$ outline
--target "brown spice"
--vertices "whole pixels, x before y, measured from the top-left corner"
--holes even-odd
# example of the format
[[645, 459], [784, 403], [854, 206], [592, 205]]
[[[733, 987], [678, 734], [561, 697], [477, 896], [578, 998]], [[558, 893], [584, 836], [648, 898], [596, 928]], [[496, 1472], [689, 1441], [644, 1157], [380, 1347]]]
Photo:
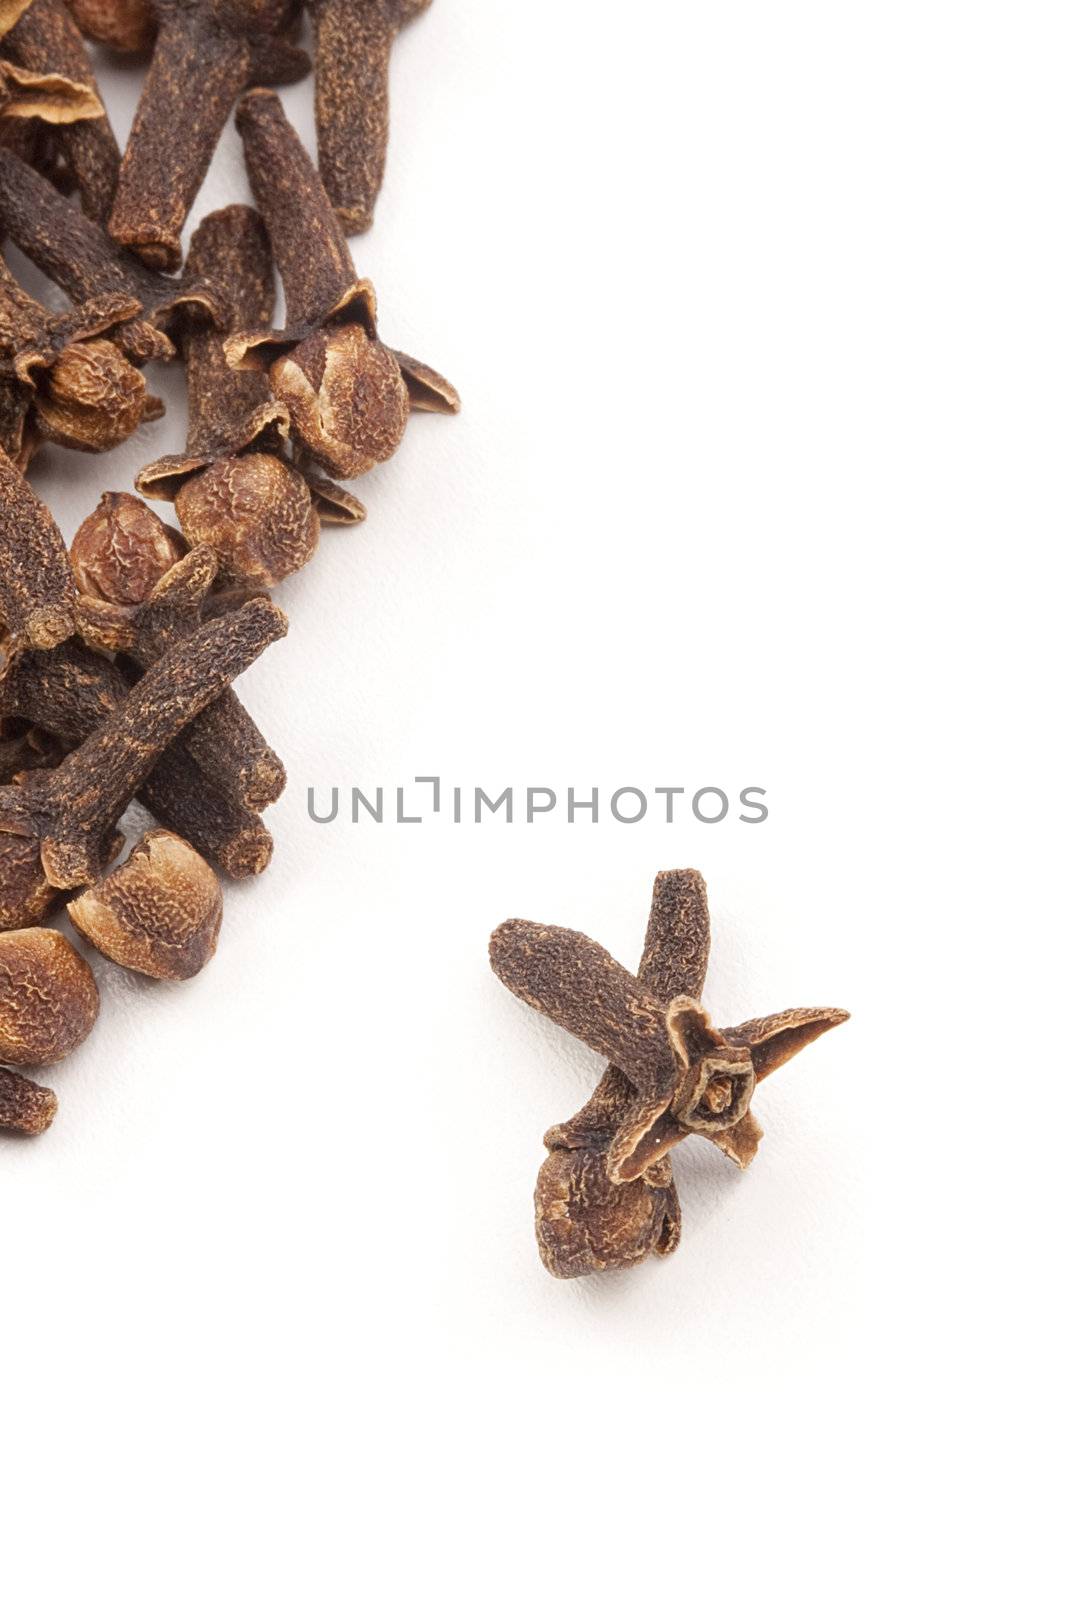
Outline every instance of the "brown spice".
[[103, 116], [103, 106], [94, 90], [87, 85], [73, 82], [60, 74], [33, 72], [0, 58], [0, 120], [39, 120], [44, 124], [61, 126], [78, 121], [95, 119]]
[[[317, 546], [320, 515], [331, 521], [359, 522], [365, 513], [359, 503], [336, 486], [301, 474], [283, 455], [290, 422], [285, 406], [272, 398], [266, 377], [259, 371], [234, 371], [225, 360], [223, 335], [210, 327], [191, 328], [181, 343], [188, 378], [189, 424], [186, 455], [164, 457], [140, 471], [135, 486], [148, 496], [174, 500], [184, 535], [191, 544], [209, 543], [218, 555], [222, 578], [230, 583], [272, 586], [305, 564]], [[266, 230], [259, 216], [247, 206], [232, 206], [207, 216], [192, 236], [188, 269], [227, 287], [229, 329], [269, 322], [274, 306], [273, 264]]]
[[47, 648], [69, 637], [74, 630], [75, 589], [62, 536], [50, 514], [11, 461], [0, 454], [0, 618], [8, 633], [2, 647], [8, 658], [27, 646]]
[[[263, 872], [270, 861], [274, 844], [261, 818], [232, 796], [210, 769], [204, 770], [187, 750], [188, 729], [163, 752], [137, 794], [158, 821], [184, 837], [201, 853], [235, 879]], [[121, 705], [130, 687], [118, 666], [72, 639], [52, 650], [23, 652], [0, 680], [0, 712], [7, 717], [19, 716], [69, 745], [78, 745]]]
[[[167, 568], [140, 605], [116, 605], [87, 596], [75, 603], [80, 635], [95, 649], [121, 652], [143, 671], [161, 658], [177, 641], [190, 638], [202, 623], [204, 604], [218, 573], [217, 558], [209, 547], [199, 547]], [[277, 801], [285, 786], [285, 769], [231, 689], [226, 690], [201, 712], [184, 735], [184, 748], [240, 801], [258, 811]], [[100, 510], [88, 520], [90, 526], [101, 514], [106, 522], [112, 517], [115, 500], [122, 500], [128, 533], [134, 538], [138, 527], [150, 549], [158, 549], [168, 532], [149, 508], [131, 496], [105, 496]]]
[[[847, 1013], [836, 1009], [797, 1009], [718, 1031], [687, 988], [702, 988], [708, 950], [706, 891], [699, 873], [662, 873], [657, 880], [639, 980], [632, 977], [601, 947], [579, 932], [520, 921], [505, 923], [493, 935], [489, 951], [494, 972], [513, 992], [611, 1061], [592, 1099], [573, 1120], [550, 1130], [545, 1142], [554, 1153], [542, 1170], [537, 1199], [538, 1240], [546, 1266], [561, 1277], [640, 1260], [639, 1242], [666, 1252], [649, 1233], [652, 1201], [624, 1209], [604, 1206], [604, 1184], [673, 1188], [667, 1153], [684, 1138], [695, 1133], [716, 1143], [738, 1166], [747, 1166], [755, 1155], [761, 1131], [748, 1108], [755, 1085], [821, 1033], [847, 1019]], [[675, 1204], [665, 1239], [666, 1249], [676, 1244], [680, 1221]], [[558, 1159], [561, 1150], [576, 1159]]]
[[360, 233], [370, 228], [384, 173], [389, 131], [388, 73], [393, 42], [401, 26], [427, 9], [431, 0], [307, 0], [315, 31], [315, 99], [318, 163], [323, 183], [345, 233]]
[[158, 979], [185, 980], [195, 976], [215, 953], [223, 909], [222, 896], [217, 878], [203, 858], [181, 838], [161, 828], [146, 833], [121, 867], [69, 903], [67, 912], [76, 928], [107, 958], [127, 968]]
[[56, 888], [74, 888], [95, 881], [103, 872], [108, 844], [120, 815], [153, 768], [164, 748], [274, 640], [286, 632], [285, 618], [268, 600], [252, 600], [229, 616], [206, 623], [189, 638], [178, 643], [156, 662], [105, 721], [53, 771], [27, 773], [21, 783], [0, 789], [0, 830], [38, 839], [46, 877]]
[[10, 366], [13, 381], [27, 390], [20, 434], [12, 439], [14, 460], [21, 466], [33, 451], [37, 437], [70, 448], [97, 453], [108, 450], [127, 440], [143, 420], [154, 420], [163, 414], [163, 404], [148, 392], [144, 377], [104, 335], [139, 315], [141, 306], [127, 295], [104, 296], [62, 315], [48, 311], [16, 283], [4, 264], [0, 261], [0, 359]]
[[[325, 470], [344, 478], [356, 477], [391, 456], [399, 446], [412, 404], [405, 374], [394, 353], [378, 337], [374, 285], [356, 274], [345, 240], [318, 174], [273, 93], [258, 89], [243, 97], [236, 115], [252, 189], [266, 224], [285, 291], [287, 326], [284, 330], [250, 329], [232, 334], [225, 343], [231, 366], [266, 370], [273, 395], [286, 405], [297, 441]], [[438, 386], [449, 389], [446, 381], [435, 376]]]
[[150, 0], [68, 0], [69, 8], [79, 28], [84, 35], [121, 53], [143, 53], [151, 47], [156, 33], [156, 21]]
[[290, 0], [154, 0], [159, 27], [152, 58], [122, 163], [109, 228], [113, 237], [154, 268], [170, 271], [181, 261], [181, 233], [189, 208], [201, 186], [221, 131], [241, 91], [253, 84], [295, 82], [310, 70], [309, 58], [288, 40], [295, 10]]
[[0, 1130], [33, 1136], [44, 1132], [51, 1126], [58, 1108], [58, 1101], [53, 1091], [36, 1084], [18, 1074], [0, 1066]]
[[71, 543], [70, 558], [76, 584], [83, 595], [121, 607], [139, 606], [146, 601], [159, 580], [185, 553], [181, 540], [134, 496], [120, 493], [104, 493], [97, 510], [82, 522]]
[[[99, 99], [89, 57], [75, 23], [62, 0], [34, 0], [3, 38], [3, 52], [20, 66], [38, 74], [57, 74], [76, 84], [83, 85]], [[49, 138], [69, 168], [87, 215], [101, 222], [109, 215], [119, 169], [119, 152], [111, 126], [101, 106], [101, 115], [92, 120], [77, 120], [51, 131]]]
[[61, 1061], [85, 1039], [95, 1023], [99, 1009], [99, 996], [91, 968], [64, 935], [52, 929], [34, 928], [0, 934], [0, 1061], [18, 1067], [50, 1065]]
[[219, 288], [188, 275], [172, 280], [155, 273], [118, 246], [93, 220], [11, 150], [0, 149], [0, 227], [43, 273], [62, 288], [77, 305], [106, 294], [126, 295], [140, 302], [143, 316], [116, 329], [113, 342], [137, 366], [151, 359], [171, 359], [176, 352], [167, 332], [180, 320], [202, 318], [222, 324], [225, 316], [225, 300]]

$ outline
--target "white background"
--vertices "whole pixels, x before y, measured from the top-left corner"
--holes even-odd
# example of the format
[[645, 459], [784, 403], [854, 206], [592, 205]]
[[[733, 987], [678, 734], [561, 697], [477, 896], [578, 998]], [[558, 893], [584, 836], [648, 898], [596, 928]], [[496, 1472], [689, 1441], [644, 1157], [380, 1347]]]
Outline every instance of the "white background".
[[[0, 1503], [4, 1594], [23, 1597], [254, 1597], [594, 1592], [1053, 1595], [1062, 1582], [1051, 1531], [1059, 1503], [1062, 1080], [1058, 756], [1065, 345], [1065, 29], [1052, 4], [617, 4], [440, 0], [397, 45], [389, 172], [374, 231], [353, 249], [380, 292], [384, 336], [443, 368], [464, 394], [461, 419], [415, 418], [398, 458], [358, 486], [370, 514], [360, 530], [325, 530], [317, 560], [278, 592], [293, 625], [241, 688], [290, 768], [269, 874], [229, 891], [218, 957], [193, 984], [164, 989], [96, 961], [103, 1013], [88, 1045], [47, 1075], [62, 1109], [45, 1139], [0, 1144]], [[487, 935], [513, 914], [577, 927], [636, 962], [656, 869], [699, 865], [710, 883], [715, 945], [705, 1002], [723, 1023], [797, 1004], [846, 1005], [854, 1020], [807, 1050], [759, 1092], [765, 1142], [747, 1174], [692, 1141], [676, 1161], [685, 1226], [678, 1254], [606, 1280], [556, 1283], [536, 1256], [531, 1197], [545, 1127], [577, 1110], [600, 1072], [596, 1059], [511, 999], [488, 972]], [[465, 787], [765, 786], [768, 823], [313, 825], [306, 789], [394, 787], [426, 773]], [[70, 536], [99, 495], [184, 438], [180, 375], [156, 371], [169, 418], [105, 459], [44, 454], [31, 473]], [[194, 214], [248, 196], [231, 126]], [[102, 65], [99, 78], [121, 140], [133, 114], [139, 71]], [[310, 89], [282, 96], [310, 137]]]

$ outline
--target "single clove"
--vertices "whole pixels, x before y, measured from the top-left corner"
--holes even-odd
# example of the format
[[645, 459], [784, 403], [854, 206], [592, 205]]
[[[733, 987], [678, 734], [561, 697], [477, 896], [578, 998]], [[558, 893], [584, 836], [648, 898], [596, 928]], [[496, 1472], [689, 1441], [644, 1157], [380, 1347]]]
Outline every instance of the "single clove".
[[[286, 404], [296, 438], [309, 455], [328, 471], [344, 479], [357, 476], [389, 458], [400, 444], [412, 405], [420, 406], [425, 379], [415, 394], [395, 353], [378, 339], [374, 285], [356, 274], [343, 234], [317, 172], [286, 117], [276, 94], [256, 89], [243, 97], [236, 113], [253, 194], [266, 223], [285, 293], [287, 326], [284, 330], [253, 329], [236, 332], [226, 340], [227, 359], [233, 367], [265, 370], [274, 397]], [[438, 378], [441, 391], [451, 387]]]
[[394, 39], [402, 26], [427, 9], [431, 0], [307, 0], [315, 32], [315, 104], [319, 174], [345, 233], [360, 233], [370, 228], [384, 175], [389, 129], [389, 65]]
[[143, 308], [141, 317], [114, 329], [114, 343], [136, 366], [152, 359], [170, 360], [176, 353], [168, 332], [178, 319], [202, 318], [222, 324], [225, 314], [223, 293], [213, 285], [188, 275], [172, 280], [153, 272], [119, 246], [74, 203], [11, 151], [0, 149], [0, 227], [36, 266], [78, 304], [106, 294], [122, 294], [138, 300]]
[[0, 261], [0, 360], [25, 392], [26, 403], [21, 409], [21, 425], [11, 437], [11, 456], [21, 467], [32, 454], [38, 437], [72, 449], [94, 452], [107, 451], [128, 439], [144, 419], [153, 420], [163, 415], [163, 404], [148, 392], [144, 377], [105, 335], [141, 314], [139, 301], [123, 295], [104, 296], [62, 314], [48, 311], [21, 288]]
[[[3, 53], [19, 66], [38, 74], [56, 74], [75, 84], [83, 85], [99, 100], [91, 63], [79, 30], [62, 0], [34, 0], [6, 33], [2, 42]], [[77, 120], [51, 130], [49, 136], [72, 175], [87, 215], [102, 223], [108, 216], [114, 197], [120, 158], [117, 143], [101, 103], [99, 116], [90, 120]]]
[[43, 1133], [51, 1126], [58, 1108], [58, 1101], [53, 1091], [43, 1087], [6, 1068], [0, 1067], [0, 1131], [10, 1132], [33, 1136]]
[[[154, 583], [142, 602], [117, 604], [83, 593], [76, 603], [77, 630], [92, 648], [123, 653], [141, 670], [151, 667], [178, 641], [191, 637], [201, 625], [203, 606], [218, 573], [217, 557], [206, 545], [172, 562]], [[258, 811], [277, 800], [285, 785], [285, 768], [231, 689], [226, 689], [191, 723], [184, 736], [184, 748], [240, 801]], [[120, 592], [127, 567], [134, 581], [127, 589], [136, 591], [159, 555], [177, 542], [152, 511], [133, 496], [108, 494], [79, 530], [71, 549], [76, 581], [84, 566], [84, 541], [99, 553], [94, 569], [96, 587], [102, 582], [112, 593]], [[108, 573], [102, 558], [105, 540], [117, 526], [110, 548], [121, 542], [124, 571]], [[147, 555], [137, 553], [139, 544], [146, 547]]]
[[0, 933], [0, 1061], [15, 1067], [34, 1067], [54, 1064], [66, 1058], [87, 1036], [99, 1015], [99, 996], [90, 966], [63, 934], [51, 929], [33, 928]]
[[[259, 817], [224, 788], [210, 770], [204, 771], [186, 749], [187, 729], [163, 752], [138, 792], [137, 797], [160, 823], [181, 835], [231, 877], [244, 878], [264, 871], [274, 851], [271, 835]], [[74, 639], [52, 650], [23, 652], [10, 666], [0, 685], [0, 709], [5, 717], [19, 717], [70, 747], [81, 743], [120, 706], [131, 687], [119, 667]], [[32, 840], [37, 877], [33, 877], [25, 863], [13, 862], [7, 917], [23, 915], [21, 925], [40, 918], [32, 913], [47, 885], [36, 844]]]
[[93, 882], [103, 873], [109, 840], [122, 813], [170, 742], [287, 628], [284, 616], [268, 600], [255, 598], [228, 616], [207, 622], [189, 638], [176, 644], [144, 674], [110, 716], [52, 772], [28, 772], [21, 782], [0, 790], [0, 830], [38, 839], [45, 875], [56, 888], [67, 889]]
[[295, 82], [311, 69], [307, 56], [290, 42], [296, 10], [291, 0], [155, 0], [158, 30], [152, 58], [121, 166], [109, 227], [112, 236], [150, 266], [170, 272], [181, 260], [181, 231], [230, 112], [242, 91], [254, 84]]
[[15, 465], [5, 456], [0, 454], [0, 620], [8, 632], [0, 648], [0, 662], [27, 647], [47, 649], [68, 638], [74, 632], [74, 607], [76, 592], [63, 539], [49, 511], [33, 491]]
[[551, 1152], [538, 1180], [537, 1237], [545, 1265], [557, 1276], [569, 1277], [635, 1263], [653, 1250], [672, 1249], [680, 1223], [676, 1200], [661, 1220], [667, 1233], [655, 1234], [659, 1218], [654, 1196], [612, 1197], [610, 1186], [672, 1190], [668, 1152], [691, 1133], [715, 1142], [739, 1167], [750, 1164], [761, 1134], [749, 1107], [755, 1085], [824, 1031], [846, 1020], [848, 1013], [830, 1008], [793, 1010], [719, 1031], [695, 998], [681, 990], [666, 998], [679, 980], [695, 988], [702, 984], [707, 955], [706, 890], [698, 873], [659, 875], [639, 980], [632, 977], [599, 944], [571, 930], [518, 921], [503, 924], [493, 935], [489, 954], [494, 971], [512, 992], [606, 1057], [611, 1063], [591, 1101], [571, 1122], [549, 1130], [545, 1141]]
[[[321, 478], [304, 476], [282, 455], [290, 426], [287, 408], [273, 397], [261, 371], [234, 371], [225, 360], [223, 334], [209, 326], [190, 327], [181, 343], [188, 381], [189, 421], [186, 454], [163, 457], [142, 470], [135, 483], [140, 493], [174, 501], [185, 539], [192, 545], [209, 544], [218, 554], [221, 577], [229, 583], [273, 586], [308, 561], [317, 546], [320, 515], [331, 521], [360, 521], [364, 513], [357, 500]], [[274, 307], [274, 278], [270, 244], [261, 218], [248, 207], [237, 205], [212, 213], [197, 227], [189, 250], [188, 269], [228, 288], [229, 329], [268, 323]]]
[[68, 904], [68, 914], [77, 930], [111, 961], [151, 977], [167, 980], [187, 980], [199, 972], [215, 952], [223, 910], [221, 888], [211, 868], [184, 839], [159, 828], [145, 834], [122, 865]]

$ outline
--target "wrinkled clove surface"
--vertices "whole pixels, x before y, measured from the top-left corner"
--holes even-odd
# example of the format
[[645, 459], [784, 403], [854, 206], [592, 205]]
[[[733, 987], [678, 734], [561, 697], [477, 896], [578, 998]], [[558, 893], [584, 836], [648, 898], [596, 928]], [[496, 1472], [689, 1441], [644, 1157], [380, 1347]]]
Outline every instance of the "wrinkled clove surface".
[[167, 331], [180, 319], [202, 317], [220, 324], [225, 320], [224, 299], [217, 287], [187, 275], [177, 280], [155, 273], [117, 245], [98, 224], [11, 150], [0, 149], [0, 229], [78, 305], [104, 294], [127, 295], [143, 306], [142, 316], [115, 329], [113, 342], [138, 366], [151, 359], [171, 359], [176, 351]]
[[212, 868], [183, 839], [164, 829], [146, 832], [126, 861], [108, 876], [69, 903], [68, 913], [76, 929], [111, 961], [151, 977], [168, 980], [187, 980], [197, 974], [215, 953], [223, 909], [221, 889]]
[[27, 390], [22, 433], [14, 440], [13, 458], [19, 463], [32, 449], [35, 435], [64, 447], [98, 453], [115, 447], [131, 436], [142, 420], [159, 418], [164, 408], [148, 391], [145, 378], [105, 335], [140, 315], [140, 303], [126, 295], [106, 295], [62, 315], [46, 310], [15, 282], [4, 264], [0, 262], [0, 357], [10, 364], [13, 379]]
[[152, 58], [121, 167], [109, 227], [112, 236], [152, 267], [170, 272], [181, 263], [181, 228], [204, 178], [221, 131], [239, 94], [253, 83], [293, 83], [311, 69], [307, 57], [285, 38], [295, 11], [291, 0], [154, 0], [159, 27]]
[[[536, 1199], [537, 1236], [544, 1263], [556, 1276], [569, 1277], [635, 1263], [653, 1249], [665, 1254], [676, 1244], [681, 1223], [669, 1162], [669, 1151], [691, 1133], [713, 1141], [740, 1167], [750, 1164], [761, 1133], [748, 1107], [756, 1084], [813, 1039], [848, 1018], [844, 1010], [810, 1008], [789, 1011], [718, 1031], [695, 997], [674, 986], [702, 987], [708, 947], [706, 892], [699, 873], [662, 873], [657, 880], [639, 979], [632, 978], [600, 945], [570, 930], [517, 921], [503, 924], [492, 936], [489, 954], [494, 971], [511, 991], [611, 1061], [592, 1099], [572, 1121], [550, 1130], [545, 1139], [551, 1153], [539, 1180]], [[609, 1204], [610, 1186], [651, 1188], [666, 1195], [661, 1217], [652, 1195]]]
[[[138, 668], [147, 669], [178, 641], [190, 637], [202, 623], [202, 610], [218, 573], [218, 559], [210, 546], [202, 546], [166, 566], [141, 604], [115, 604], [85, 594], [75, 605], [80, 635], [94, 648], [124, 653]], [[227, 689], [199, 714], [185, 733], [184, 745], [201, 767], [244, 803], [259, 811], [276, 801], [285, 787], [285, 768], [231, 689]], [[76, 577], [83, 564], [79, 541], [101, 552], [122, 550], [128, 575], [139, 583], [176, 539], [147, 506], [132, 496], [107, 494], [76, 535], [71, 554]], [[101, 558], [95, 572], [114, 593], [123, 585], [119, 573], [105, 574]], [[134, 554], [137, 544], [145, 546], [143, 558]]]
[[41, 1086], [6, 1068], [0, 1067], [0, 1130], [33, 1136], [43, 1133], [51, 1126], [58, 1108], [58, 1101], [53, 1091]]
[[273, 641], [286, 633], [285, 617], [265, 599], [252, 600], [228, 616], [205, 623], [193, 636], [174, 645], [139, 681], [110, 716], [53, 771], [28, 773], [21, 783], [0, 790], [0, 830], [38, 839], [46, 877], [56, 888], [74, 888], [93, 882], [103, 873], [109, 841], [119, 817], [170, 742]]
[[15, 1067], [36, 1067], [60, 1062], [85, 1039], [95, 1023], [99, 1009], [99, 996], [91, 968], [64, 935], [53, 929], [34, 928], [0, 934], [0, 1061]]
[[[332, 497], [313, 493], [307, 481], [283, 455], [290, 424], [287, 408], [273, 397], [262, 372], [233, 370], [225, 360], [224, 335], [209, 327], [190, 329], [182, 345], [188, 381], [189, 423], [186, 454], [161, 458], [141, 471], [136, 484], [141, 493], [174, 501], [183, 532], [190, 544], [210, 544], [218, 556], [222, 579], [234, 584], [273, 586], [306, 563], [317, 547], [320, 512], [332, 520], [359, 521], [363, 508], [334, 485]], [[233, 206], [207, 216], [192, 237], [188, 269], [227, 287], [228, 330], [269, 323], [274, 307], [274, 276], [269, 240], [260, 217], [248, 207]]]
[[11, 461], [0, 454], [0, 617], [8, 633], [1, 649], [9, 656], [22, 647], [48, 648], [71, 636], [74, 630], [75, 588], [65, 545], [52, 516]]
[[[73, 83], [84, 85], [99, 98], [90, 60], [77, 27], [62, 0], [34, 0], [3, 39], [3, 49], [18, 65], [40, 74], [57, 74]], [[98, 221], [105, 220], [112, 206], [119, 169], [119, 150], [106, 114], [89, 120], [77, 120], [53, 130], [50, 135], [71, 171], [86, 214]]]
[[307, 0], [315, 32], [315, 102], [318, 164], [323, 183], [345, 233], [358, 233], [370, 228], [384, 174], [389, 132], [389, 65], [394, 39], [401, 26], [428, 8], [431, 0]]
[[151, 0], [68, 0], [70, 10], [80, 30], [85, 36], [118, 52], [136, 54], [150, 49], [156, 35], [156, 21]]

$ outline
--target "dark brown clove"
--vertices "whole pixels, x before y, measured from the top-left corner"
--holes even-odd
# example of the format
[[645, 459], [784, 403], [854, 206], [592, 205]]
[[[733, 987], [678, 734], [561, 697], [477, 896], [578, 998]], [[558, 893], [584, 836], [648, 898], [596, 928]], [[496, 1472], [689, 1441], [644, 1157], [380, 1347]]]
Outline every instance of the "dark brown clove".
[[0, 1061], [16, 1067], [51, 1065], [63, 1060], [88, 1036], [99, 1014], [99, 994], [89, 965], [64, 935], [51, 929], [33, 928], [0, 933]]
[[56, 888], [72, 888], [95, 881], [103, 872], [109, 841], [119, 817], [170, 742], [287, 628], [284, 616], [268, 600], [253, 600], [229, 616], [205, 623], [193, 636], [174, 645], [130, 691], [113, 713], [53, 771], [27, 773], [21, 783], [0, 790], [0, 830], [38, 839], [45, 875]]
[[83, 35], [120, 53], [139, 54], [149, 50], [155, 38], [157, 26], [151, 0], [68, 0], [69, 8]]
[[307, 0], [315, 32], [315, 106], [319, 171], [344, 233], [360, 233], [370, 228], [385, 169], [389, 126], [389, 65], [393, 42], [401, 26], [427, 9], [431, 0]]
[[0, 454], [0, 620], [8, 632], [1, 649], [8, 659], [25, 647], [49, 648], [69, 637], [74, 630], [74, 605], [76, 592], [63, 539], [50, 513], [12, 462]]
[[58, 1101], [53, 1091], [38, 1085], [18, 1074], [0, 1066], [0, 1130], [33, 1136], [41, 1134], [51, 1126], [58, 1108]]
[[[19, 66], [39, 74], [57, 74], [70, 81], [85, 86], [99, 99], [90, 60], [75, 22], [61, 0], [34, 0], [3, 38], [3, 52]], [[70, 170], [87, 215], [98, 221], [104, 221], [111, 210], [119, 169], [119, 150], [107, 116], [103, 114], [91, 120], [78, 120], [52, 130], [49, 136]]]
[[32, 454], [37, 437], [69, 448], [93, 452], [107, 451], [128, 439], [143, 420], [154, 420], [163, 414], [163, 404], [148, 392], [144, 377], [104, 335], [139, 315], [140, 303], [125, 295], [104, 296], [62, 315], [48, 311], [19, 286], [0, 261], [0, 360], [9, 365], [13, 380], [27, 390], [18, 436], [12, 436], [12, 456], [21, 466]]
[[[183, 734], [163, 753], [142, 785], [137, 797], [160, 823], [178, 833], [231, 877], [242, 878], [263, 872], [271, 860], [274, 842], [260, 817], [238, 801], [189, 755]], [[45, 730], [68, 746], [80, 744], [122, 703], [130, 687], [119, 667], [73, 639], [49, 651], [27, 651], [11, 664], [0, 686], [0, 709], [7, 718], [16, 715]], [[21, 878], [14, 905], [24, 904], [44, 880], [36, 847], [38, 879]]]
[[[223, 335], [209, 327], [191, 328], [181, 343], [188, 377], [189, 425], [186, 453], [154, 461], [139, 474], [135, 485], [142, 494], [174, 501], [183, 533], [190, 544], [210, 544], [217, 554], [224, 582], [271, 587], [303, 565], [317, 548], [320, 515], [331, 521], [359, 521], [364, 513], [359, 503], [337, 486], [301, 473], [282, 455], [290, 424], [286, 407], [272, 397], [266, 378], [259, 371], [234, 371], [225, 360]], [[230, 328], [269, 323], [274, 304], [274, 277], [269, 241], [262, 221], [252, 209], [238, 205], [210, 214], [195, 231], [189, 252], [188, 269], [227, 287]]]
[[147, 976], [167, 980], [187, 980], [199, 972], [215, 952], [223, 910], [222, 894], [217, 878], [204, 859], [181, 838], [163, 829], [148, 831], [120, 867], [69, 903], [67, 912], [77, 930], [111, 961]]
[[167, 331], [179, 320], [201, 318], [221, 324], [225, 318], [225, 301], [215, 286], [187, 275], [173, 280], [156, 274], [118, 246], [93, 220], [10, 150], [0, 149], [0, 227], [46, 276], [61, 287], [77, 305], [106, 294], [122, 294], [141, 302], [142, 316], [115, 329], [113, 342], [136, 366], [152, 359], [171, 359], [176, 352]]
[[[283, 330], [249, 329], [230, 335], [225, 346], [231, 366], [266, 370], [273, 395], [286, 405], [296, 437], [305, 451], [329, 472], [344, 478], [355, 477], [390, 457], [400, 444], [412, 405], [408, 384], [397, 357], [377, 336], [375, 292], [370, 282], [357, 276], [343, 235], [317, 172], [273, 93], [258, 89], [242, 97], [237, 115], [252, 190], [265, 221], [285, 291], [287, 327]], [[442, 388], [451, 388], [434, 374]]]
[[[703, 880], [695, 873], [661, 874], [657, 881], [639, 981], [589, 938], [569, 930], [516, 921], [498, 927], [489, 945], [492, 968], [511, 991], [611, 1060], [592, 1099], [576, 1117], [545, 1135], [551, 1154], [542, 1169], [537, 1192], [537, 1238], [547, 1268], [558, 1276], [568, 1277], [633, 1263], [654, 1249], [664, 1253], [676, 1243], [680, 1222], [668, 1151], [691, 1133], [714, 1141], [738, 1166], [750, 1164], [761, 1134], [749, 1107], [755, 1085], [819, 1034], [847, 1019], [847, 1012], [831, 1009], [798, 1009], [718, 1031], [693, 995], [671, 991], [679, 981], [700, 991], [707, 959], [707, 916]], [[654, 1196], [612, 1197], [610, 1185], [627, 1189], [637, 1185], [666, 1192], [661, 1218]]]
[[191, 205], [200, 188], [222, 129], [239, 94], [252, 84], [295, 82], [311, 68], [307, 56], [287, 39], [295, 11], [291, 0], [154, 0], [159, 27], [152, 58], [122, 164], [108, 229], [114, 238], [154, 268], [170, 271], [181, 261], [181, 231]]
[[[160, 659], [174, 644], [193, 635], [202, 623], [202, 609], [218, 573], [218, 561], [211, 547], [198, 547], [163, 572], [142, 603], [118, 605], [83, 594], [75, 605], [79, 633], [93, 648], [124, 653], [143, 671]], [[238, 799], [257, 811], [277, 801], [285, 785], [285, 768], [231, 689], [223, 691], [191, 724], [184, 737], [185, 749]], [[81, 528], [74, 544], [88, 533], [91, 542], [101, 542], [93, 530], [102, 524], [105, 529], [121, 517], [126, 547], [142, 542], [152, 553], [160, 551], [169, 532], [150, 509], [130, 495], [105, 495], [98, 509]], [[140, 580], [150, 559], [133, 559], [131, 565]], [[80, 565], [75, 552], [75, 575]], [[107, 585], [114, 590], [120, 586], [112, 581]]]

